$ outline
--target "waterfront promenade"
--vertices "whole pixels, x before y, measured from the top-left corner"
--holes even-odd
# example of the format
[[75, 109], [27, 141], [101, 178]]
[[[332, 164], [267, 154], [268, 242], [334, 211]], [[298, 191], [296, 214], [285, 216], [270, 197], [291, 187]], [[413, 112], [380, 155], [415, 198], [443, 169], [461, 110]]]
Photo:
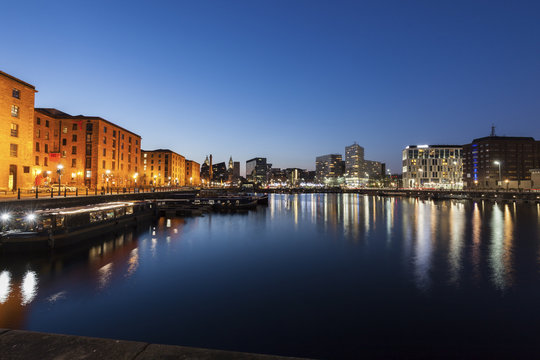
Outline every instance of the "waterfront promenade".
[[296, 358], [267, 355], [216, 350], [179, 346], [154, 344], [142, 342], [54, 334], [16, 330], [0, 329], [0, 358], [4, 360], [18, 360], [38, 358], [42, 360], [55, 359], [119, 360], [172, 359], [203, 359], [241, 360], [245, 359], [264, 360], [294, 359]]

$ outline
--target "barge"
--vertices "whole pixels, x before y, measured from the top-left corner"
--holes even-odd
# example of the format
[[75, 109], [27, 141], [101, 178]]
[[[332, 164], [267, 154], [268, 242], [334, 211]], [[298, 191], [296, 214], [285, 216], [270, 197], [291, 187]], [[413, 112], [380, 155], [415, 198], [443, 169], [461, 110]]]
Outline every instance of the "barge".
[[151, 220], [155, 212], [155, 205], [150, 201], [132, 201], [128, 202], [117, 202], [68, 208], [40, 210], [34, 212], [6, 214], [0, 214], [1, 227], [0, 238], [0, 251], [5, 252], [34, 251], [41, 251], [73, 245], [111, 231], [118, 229], [137, 225], [141, 220]]

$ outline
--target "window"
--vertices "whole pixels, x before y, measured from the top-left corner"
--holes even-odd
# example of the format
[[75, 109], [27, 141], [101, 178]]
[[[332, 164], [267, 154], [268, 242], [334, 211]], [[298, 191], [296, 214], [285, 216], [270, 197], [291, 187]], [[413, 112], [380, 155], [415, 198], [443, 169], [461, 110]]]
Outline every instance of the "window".
[[37, 129], [36, 132], [36, 138], [40, 138], [40, 129]]
[[49, 138], [49, 132], [46, 132], [45, 135], [45, 139], [48, 140]]
[[87, 156], [91, 156], [92, 154], [92, 144], [86, 144], [86, 154]]
[[121, 137], [122, 140], [124, 140], [124, 134], [122, 134]]
[[128, 152], [131, 153], [131, 145], [129, 145], [128, 148]]
[[103, 149], [103, 156], [106, 156], [106, 149]]
[[10, 144], [10, 156], [13, 157], [17, 157], [18, 155], [18, 145], [16, 144]]
[[65, 139], [62, 139], [62, 145], [65, 146], [67, 145], [67, 139], [63, 138]]
[[72, 136], [72, 142], [76, 142], [77, 140], [77, 136], [78, 135], [74, 134]]
[[113, 138], [116, 138], [116, 130], [113, 130]]
[[62, 153], [62, 157], [65, 158], [66, 156], [67, 155], [65, 150], [63, 150]]
[[86, 127], [86, 131], [88, 132], [92, 132], [93, 130], [93, 124], [91, 123], [87, 123]]
[[132, 138], [130, 137], [128, 137], [128, 142], [131, 143], [132, 142]]
[[104, 127], [103, 130], [104, 133], [107, 133], [107, 127]]
[[85, 164], [85, 168], [91, 168], [91, 159], [92, 158], [88, 157], [87, 156]]
[[30, 167], [28, 166], [23, 166], [23, 173], [30, 173]]
[[116, 141], [117, 140], [113, 139], [112, 147], [115, 148], [116, 146]]
[[50, 152], [48, 150], [48, 144], [44, 144], [44, 152], [46, 153]]
[[72, 124], [72, 129], [73, 131], [77, 131], [78, 129], [78, 127], [76, 123]]
[[86, 177], [89, 178], [91, 177], [91, 170], [87, 170], [86, 173]]
[[37, 125], [40, 125], [41, 124], [41, 120], [38, 116], [36, 121]]
[[116, 165], [114, 161], [112, 163], [111, 170], [115, 170], [116, 166], [114, 165]]
[[11, 108], [11, 116], [14, 117], [19, 117], [19, 107], [15, 105], [12, 105]]
[[105, 169], [106, 167], [106, 162], [104, 159], [102, 162], [102, 168]]
[[49, 120], [46, 120], [45, 123], [45, 127], [49, 127]]
[[91, 133], [87, 133], [86, 136], [86, 141], [87, 143], [91, 143], [92, 141], [92, 135]]
[[48, 157], [45, 157], [44, 160], [44, 166], [48, 166]]
[[59, 133], [58, 129], [54, 129], [53, 133], [54, 137], [58, 137], [59, 135]]
[[16, 89], [13, 89], [12, 92], [12, 97], [19, 99], [20, 99], [20, 90]]
[[122, 152], [120, 156], [121, 158], [122, 161], [124, 159], [123, 154]]
[[138, 145], [139, 144], [138, 140], [135, 140], [135, 144]]
[[11, 136], [14, 137], [18, 137], [18, 124], [12, 123], [11, 126]]
[[65, 135], [68, 131], [68, 128], [67, 127], [63, 127], [62, 131]]
[[106, 144], [106, 137], [103, 137], [103, 144]]
[[35, 150], [36, 152], [40, 152], [40, 144], [41, 143], [37, 142], [35, 144]]
[[35, 156], [35, 165], [39, 165], [39, 156]]
[[76, 167], [76, 159], [72, 159], [72, 163], [71, 167], [74, 168]]
[[77, 147], [76, 146], [72, 146], [72, 153], [73, 155], [77, 154]]
[[112, 150], [112, 158], [114, 159], [116, 157], [116, 153], [115, 150]]
[[138, 148], [135, 148], [135, 153], [138, 154]]

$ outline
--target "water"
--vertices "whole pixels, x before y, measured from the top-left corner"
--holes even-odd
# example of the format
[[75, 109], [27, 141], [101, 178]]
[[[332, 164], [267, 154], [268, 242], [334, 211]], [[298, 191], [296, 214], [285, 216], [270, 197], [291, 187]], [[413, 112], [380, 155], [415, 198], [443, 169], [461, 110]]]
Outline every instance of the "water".
[[88, 249], [27, 259], [0, 257], [0, 327], [114, 338], [252, 352], [323, 358], [354, 358], [364, 354], [378, 357], [403, 356], [454, 356], [464, 351], [473, 356], [487, 355], [507, 357], [540, 352], [540, 205], [424, 201], [415, 199], [383, 198], [351, 194], [271, 195], [269, 206], [244, 214], [210, 214], [203, 217], [163, 219], [152, 226], [106, 239]]

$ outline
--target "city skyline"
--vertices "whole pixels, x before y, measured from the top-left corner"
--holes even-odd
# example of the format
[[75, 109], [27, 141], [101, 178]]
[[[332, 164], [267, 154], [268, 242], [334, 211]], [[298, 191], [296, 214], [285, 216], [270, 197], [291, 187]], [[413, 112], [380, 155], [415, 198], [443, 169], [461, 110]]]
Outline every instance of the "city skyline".
[[[344, 151], [345, 146], [356, 141], [366, 149], [366, 158], [385, 162], [392, 172], [400, 172], [400, 152], [407, 144], [466, 144], [472, 139], [488, 135], [492, 124], [496, 126], [498, 135], [540, 137], [538, 94], [540, 75], [536, 68], [540, 53], [536, 40], [539, 34], [536, 4], [475, 3], [429, 4], [373, 4], [310, 2], [276, 2], [270, 4], [241, 2], [164, 4], [164, 8], [150, 7], [135, 2], [130, 8], [97, 2], [91, 6], [66, 2], [6, 4], [7, 13], [25, 13], [25, 28], [20, 28], [17, 17], [7, 17], [0, 26], [6, 35], [17, 31], [17, 36], [6, 37], [2, 70], [36, 86], [36, 107], [54, 107], [71, 114], [100, 116], [142, 135], [144, 149], [170, 148], [200, 163], [211, 153], [224, 162], [231, 156], [243, 162], [255, 156], [265, 157], [278, 168], [296, 167], [313, 170], [316, 156]], [[93, 19], [101, 20], [98, 27]]]

